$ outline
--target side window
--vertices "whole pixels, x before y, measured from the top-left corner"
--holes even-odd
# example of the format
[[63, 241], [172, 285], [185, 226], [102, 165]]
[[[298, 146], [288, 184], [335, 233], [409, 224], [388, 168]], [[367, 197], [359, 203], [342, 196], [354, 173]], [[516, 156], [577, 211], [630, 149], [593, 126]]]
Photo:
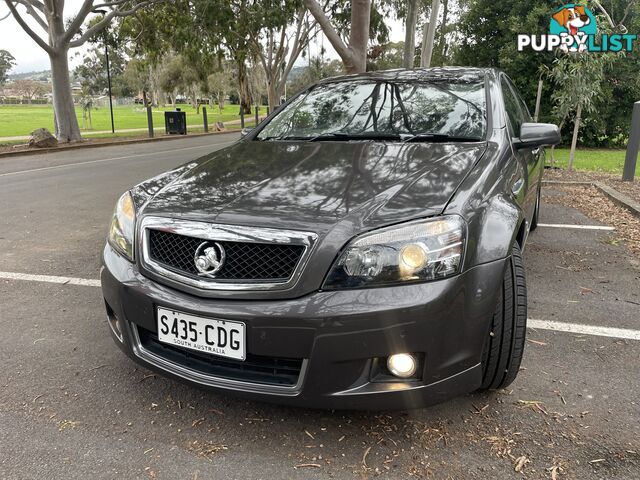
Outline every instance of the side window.
[[528, 108], [518, 90], [509, 78], [505, 77], [506, 81], [510, 86], [518, 102], [524, 115], [525, 122], [532, 122], [532, 117]]
[[512, 90], [506, 78], [502, 76], [501, 84], [505, 107], [509, 122], [510, 130], [512, 137], [517, 137], [520, 133], [520, 126], [526, 121], [525, 112], [522, 110], [521, 103]]

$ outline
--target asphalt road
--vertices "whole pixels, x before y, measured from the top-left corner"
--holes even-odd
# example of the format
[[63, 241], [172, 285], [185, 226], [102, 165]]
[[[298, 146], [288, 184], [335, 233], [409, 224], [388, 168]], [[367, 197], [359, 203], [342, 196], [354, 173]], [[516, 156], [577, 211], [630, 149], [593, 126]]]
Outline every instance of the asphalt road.
[[[466, 396], [432, 408], [405, 412], [339, 412], [285, 408], [210, 394], [154, 375], [134, 365], [113, 345], [108, 333], [99, 287], [0, 279], [0, 479], [93, 478], [191, 479], [218, 478], [256, 479], [361, 478], [545, 478], [616, 479], [640, 478], [640, 371], [640, 341], [546, 330], [530, 330], [522, 373], [508, 391]], [[139, 181], [236, 140], [237, 135], [222, 135], [131, 146], [108, 147], [0, 160], [0, 272], [98, 279], [99, 255], [114, 204], [121, 192]], [[605, 231], [542, 227], [532, 234], [525, 254], [529, 288], [531, 319], [640, 330], [640, 265]], [[575, 211], [543, 202], [543, 223], [596, 225]], [[545, 188], [545, 199], [555, 192]]]

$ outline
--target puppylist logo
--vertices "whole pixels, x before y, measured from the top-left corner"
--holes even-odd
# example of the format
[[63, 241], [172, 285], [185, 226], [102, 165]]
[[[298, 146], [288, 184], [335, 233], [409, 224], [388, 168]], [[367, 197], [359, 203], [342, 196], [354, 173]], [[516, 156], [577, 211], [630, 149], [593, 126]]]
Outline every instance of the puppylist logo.
[[547, 51], [552, 51], [558, 48], [565, 53], [572, 52], [609, 52], [632, 51], [637, 38], [637, 34], [603, 34], [598, 37], [597, 19], [590, 9], [584, 5], [578, 4], [567, 4], [554, 12], [550, 20], [549, 35], [532, 35], [522, 34], [518, 35], [518, 51], [523, 51], [528, 48], [538, 52]]

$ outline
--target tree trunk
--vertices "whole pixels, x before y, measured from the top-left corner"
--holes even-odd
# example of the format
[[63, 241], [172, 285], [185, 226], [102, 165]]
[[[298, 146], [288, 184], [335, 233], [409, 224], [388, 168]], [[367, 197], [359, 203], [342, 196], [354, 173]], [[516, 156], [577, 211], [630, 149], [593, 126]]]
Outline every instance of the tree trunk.
[[421, 67], [429, 68], [431, 64], [434, 42], [440, 6], [440, 0], [432, 0], [432, 4], [428, 27], [424, 33], [423, 37], [423, 46], [421, 58]]
[[575, 120], [572, 142], [571, 147], [568, 164], [568, 170], [572, 172], [574, 162], [576, 149], [581, 120], [582, 108], [582, 104], [578, 103]]
[[449, 13], [449, 0], [443, 0], [442, 3], [443, 11], [443, 15], [442, 22], [440, 28], [440, 33], [437, 51], [441, 66], [446, 64], [447, 49], [446, 49], [447, 41], [446, 43], [447, 25]]
[[55, 115], [55, 134], [59, 142], [63, 143], [81, 140], [81, 136], [72, 95], [69, 73], [67, 49], [50, 55], [50, 59], [52, 80], [52, 90]]
[[268, 101], [269, 111], [272, 112], [276, 109], [280, 102], [280, 96], [278, 91], [274, 82], [269, 82], [268, 87]]
[[371, 0], [351, 0], [351, 6], [352, 10], [351, 15], [350, 49], [352, 53], [352, 61], [344, 64], [348, 73], [361, 73], [366, 71], [367, 65], [367, 54], [369, 38], [371, 7]]
[[238, 92], [240, 99], [240, 104], [241, 108], [245, 114], [251, 114], [252, 110], [252, 98], [249, 83], [247, 77], [246, 66], [244, 61], [238, 61]]
[[403, 64], [404, 68], [411, 69], [414, 67], [415, 48], [415, 37], [418, 12], [417, 0], [408, 0], [407, 11], [407, 15], [405, 25], [405, 36], [404, 53]]

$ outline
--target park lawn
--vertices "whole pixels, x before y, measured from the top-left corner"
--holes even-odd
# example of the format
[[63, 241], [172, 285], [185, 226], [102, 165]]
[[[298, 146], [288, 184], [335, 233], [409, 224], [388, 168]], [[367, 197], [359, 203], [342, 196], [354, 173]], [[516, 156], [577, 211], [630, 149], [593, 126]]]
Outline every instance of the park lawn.
[[[53, 130], [53, 111], [51, 105], [0, 105], [0, 137], [22, 136], [30, 134], [33, 130], [43, 127]], [[114, 106], [114, 120], [116, 131], [121, 130], [140, 128], [147, 128], [147, 117], [145, 109], [138, 105], [128, 105], [124, 106]], [[111, 130], [110, 113], [108, 107], [101, 107], [91, 111], [93, 129], [84, 129], [81, 109], [76, 107], [76, 111], [82, 132]], [[239, 119], [238, 112], [240, 108], [236, 105], [226, 105], [220, 115], [217, 108], [207, 108], [209, 125], [219, 121], [226, 122]], [[178, 105], [178, 108], [186, 112], [187, 126], [203, 125], [202, 109], [200, 114], [196, 114], [196, 110], [189, 105]], [[164, 111], [173, 109], [170, 107], [153, 109], [154, 127], [164, 127]], [[266, 107], [261, 108], [261, 114], [266, 114]]]
[[[575, 156], [574, 167], [577, 170], [582, 170], [598, 172], [621, 174], [624, 166], [626, 154], [626, 150], [602, 149], [578, 149]], [[554, 152], [555, 162], [555, 166], [566, 168], [568, 163], [570, 149], [566, 148], [556, 148]], [[547, 164], [550, 165], [551, 161], [551, 149], [547, 149]], [[636, 165], [636, 174], [640, 176], [640, 161]]]

